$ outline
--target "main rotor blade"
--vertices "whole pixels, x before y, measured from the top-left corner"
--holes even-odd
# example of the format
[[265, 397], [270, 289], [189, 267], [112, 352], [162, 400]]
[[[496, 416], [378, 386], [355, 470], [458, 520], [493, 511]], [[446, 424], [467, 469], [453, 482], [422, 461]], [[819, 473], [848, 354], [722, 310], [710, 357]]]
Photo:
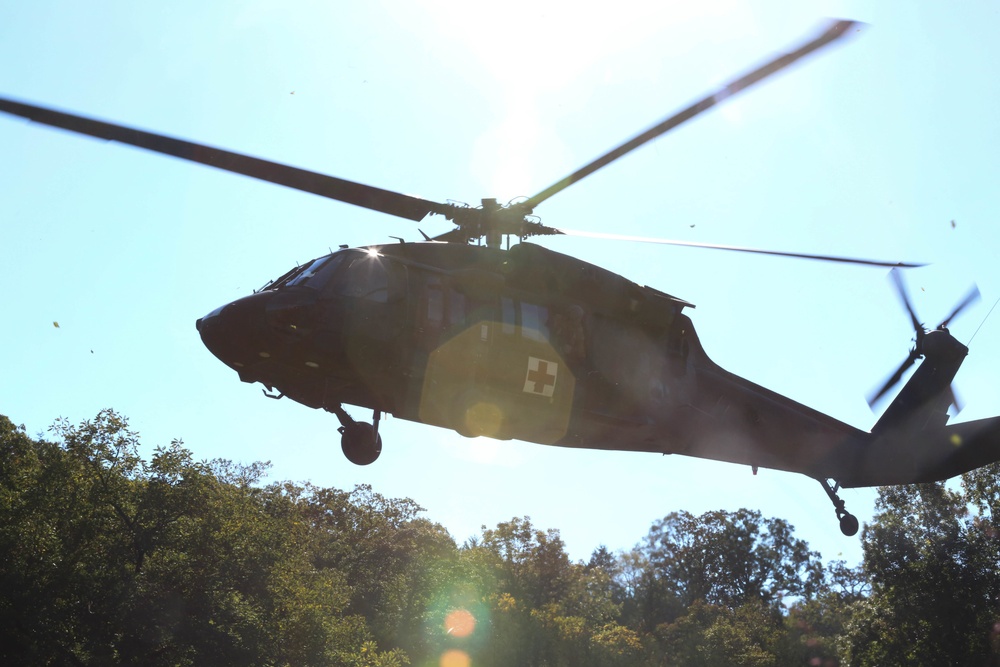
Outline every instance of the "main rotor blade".
[[805, 56], [842, 37], [857, 23], [849, 20], [833, 21], [822, 33], [796, 50], [777, 57], [749, 73], [731, 82], [719, 90], [666, 119], [574, 172], [565, 178], [527, 200], [523, 205], [530, 211], [542, 202], [608, 164], [709, 109], [725, 99], [742, 91], [788, 66]]
[[32, 121], [107, 140], [123, 143], [266, 181], [418, 222], [429, 213], [447, 214], [448, 206], [419, 198], [217, 148], [21, 102], [0, 97], [0, 111], [27, 118]]
[[940, 323], [939, 328], [946, 328], [949, 323], [968, 306], [976, 302], [980, 299], [980, 293], [977, 286], [974, 285], [962, 302], [958, 304], [950, 314]]
[[796, 258], [884, 267], [903, 268], [914, 268], [925, 266], [924, 264], [886, 261], [814, 254], [786, 252], [735, 246], [703, 243], [605, 233], [570, 230], [559, 228], [558, 232], [566, 235], [592, 238], [662, 244], [678, 246], [713, 249]]

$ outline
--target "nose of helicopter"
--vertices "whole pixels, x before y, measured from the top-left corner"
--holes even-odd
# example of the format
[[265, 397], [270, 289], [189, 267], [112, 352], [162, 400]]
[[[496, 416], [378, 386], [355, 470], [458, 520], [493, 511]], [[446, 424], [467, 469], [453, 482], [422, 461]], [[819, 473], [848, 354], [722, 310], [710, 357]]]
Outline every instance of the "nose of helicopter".
[[[336, 364], [339, 358], [326, 352], [335, 338], [328, 325], [330, 318], [318, 323], [315, 305], [316, 297], [313, 290], [262, 291], [239, 299], [214, 310], [196, 321], [196, 327], [204, 344], [214, 356], [238, 373], [240, 380], [247, 383], [258, 383], [311, 407], [337, 407], [340, 401], [327, 395], [328, 377], [337, 374], [344, 375], [344, 366]], [[320, 345], [315, 338], [319, 334], [328, 345]], [[317, 323], [327, 327], [316, 331]]]
[[269, 294], [255, 294], [238, 300], [217, 308], [196, 321], [196, 327], [205, 346], [220, 360], [243, 375], [244, 369], [256, 363], [269, 359], [273, 352], [273, 342], [267, 334], [265, 319], [265, 309]]

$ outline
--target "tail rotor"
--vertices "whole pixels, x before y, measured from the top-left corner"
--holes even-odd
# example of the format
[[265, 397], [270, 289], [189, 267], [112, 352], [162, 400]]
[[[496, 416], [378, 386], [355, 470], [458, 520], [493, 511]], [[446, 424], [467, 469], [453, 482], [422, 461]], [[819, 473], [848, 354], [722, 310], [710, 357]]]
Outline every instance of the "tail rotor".
[[[948, 326], [960, 313], [980, 299], [980, 293], [975, 284], [962, 300], [956, 305], [948, 316], [934, 329], [927, 329], [918, 317], [910, 299], [900, 271], [894, 269], [889, 273], [904, 308], [908, 313], [915, 332], [914, 346], [902, 363], [886, 380], [879, 389], [869, 395], [868, 400], [869, 407], [874, 407], [877, 402], [897, 385], [913, 364], [919, 359], [924, 358], [926, 352], [925, 345], [928, 334], [934, 331], [940, 331], [948, 333]], [[953, 389], [949, 389], [952, 403], [959, 410], [960, 404]]]

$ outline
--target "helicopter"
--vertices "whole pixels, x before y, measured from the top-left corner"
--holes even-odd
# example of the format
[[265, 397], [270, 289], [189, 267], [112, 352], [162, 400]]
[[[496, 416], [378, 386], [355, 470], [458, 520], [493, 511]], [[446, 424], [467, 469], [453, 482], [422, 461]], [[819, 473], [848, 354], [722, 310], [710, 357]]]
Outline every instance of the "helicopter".
[[[817, 480], [831, 499], [843, 534], [856, 535], [859, 525], [838, 494], [839, 489], [942, 480], [1000, 459], [1000, 417], [947, 426], [949, 407], [956, 401], [950, 385], [969, 350], [949, 333], [947, 325], [978, 297], [974, 290], [935, 328], [926, 330], [912, 307], [900, 271], [916, 264], [654, 239], [642, 240], [686, 246], [893, 268], [893, 280], [916, 333], [914, 348], [869, 402], [881, 400], [918, 361], [919, 366], [868, 433], [726, 371], [708, 358], [688, 314], [695, 304], [527, 240], [535, 236], [582, 235], [637, 240], [615, 234], [584, 234], [542, 224], [533, 212], [543, 202], [603, 167], [850, 33], [856, 23], [838, 20], [794, 50], [770, 60], [627, 141], [530, 198], [505, 205], [486, 197], [478, 207], [436, 202], [216, 148], [2, 97], [0, 111], [44, 124], [193, 161], [416, 222], [438, 215], [454, 223], [454, 229], [422, 240], [341, 249], [295, 267], [249, 295], [215, 309], [195, 322], [203, 344], [245, 382], [263, 384], [265, 397], [289, 399], [337, 416], [343, 454], [355, 465], [371, 465], [382, 453], [381, 418], [385, 415], [453, 430], [464, 436], [509, 439], [566, 447], [685, 455], [804, 474]], [[345, 405], [371, 410], [371, 422], [353, 419]]]

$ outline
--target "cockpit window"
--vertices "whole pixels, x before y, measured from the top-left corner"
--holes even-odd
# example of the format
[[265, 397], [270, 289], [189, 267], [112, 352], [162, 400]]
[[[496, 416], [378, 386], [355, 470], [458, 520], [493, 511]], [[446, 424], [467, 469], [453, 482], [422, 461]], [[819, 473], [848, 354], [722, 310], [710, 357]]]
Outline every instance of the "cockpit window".
[[270, 289], [278, 289], [287, 285], [312, 267], [311, 266], [320, 260], [312, 260], [303, 265], [297, 266], [283, 274], [277, 280], [271, 280], [258, 290], [258, 292]]
[[316, 288], [320, 288], [328, 281], [344, 258], [343, 252], [338, 254], [330, 255], [314, 260], [310, 263], [297, 275], [287, 282], [287, 286], [302, 285], [308, 285]]
[[347, 250], [316, 259], [291, 271], [267, 288], [272, 289], [294, 286], [307, 286], [322, 292], [326, 296], [338, 295], [359, 298], [381, 303], [389, 302], [390, 286], [390, 275], [384, 258], [369, 253]]
[[340, 295], [364, 299], [380, 303], [386, 303], [389, 299], [389, 275], [382, 258], [366, 254], [358, 254], [343, 263], [343, 268], [338, 273], [334, 281], [333, 289]]
[[282, 274], [279, 278], [270, 280], [257, 290], [254, 293], [277, 289], [284, 286], [291, 280], [309, 268], [316, 260], [312, 260], [306, 264], [297, 266]]

